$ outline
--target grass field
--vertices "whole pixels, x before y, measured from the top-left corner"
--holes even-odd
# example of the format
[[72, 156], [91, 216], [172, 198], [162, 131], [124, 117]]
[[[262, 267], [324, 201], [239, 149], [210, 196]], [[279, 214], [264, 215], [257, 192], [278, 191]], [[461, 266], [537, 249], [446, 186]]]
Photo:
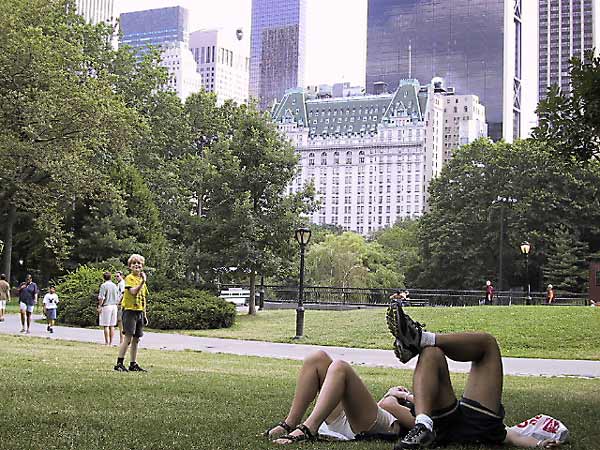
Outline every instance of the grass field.
[[[119, 373], [112, 371], [116, 350], [95, 345], [22, 337], [3, 336], [0, 351], [0, 379], [5, 381], [0, 393], [0, 450], [57, 449], [132, 449], [203, 449], [207, 450], [234, 449], [274, 449], [274, 445], [256, 435], [284, 416], [292, 393], [299, 362], [194, 352], [141, 351], [139, 360], [151, 373]], [[571, 450], [597, 450], [600, 434], [597, 424], [597, 415], [600, 410], [600, 383], [595, 379], [506, 377], [504, 401], [507, 411], [506, 424], [512, 424], [542, 412], [562, 419], [571, 430], [572, 443], [565, 447]], [[392, 385], [401, 384], [410, 385], [411, 372], [391, 369], [357, 368], [375, 396], [380, 396]], [[363, 443], [315, 443], [300, 445], [301, 449], [333, 449], [390, 450], [390, 444], [383, 442]], [[459, 374], [452, 377], [459, 393], [466, 378]], [[448, 449], [477, 448], [455, 446]]]
[[[600, 308], [527, 306], [495, 307], [435, 308], [429, 307], [404, 308], [414, 319], [426, 324], [429, 330], [439, 332], [468, 331], [487, 331], [496, 336], [501, 346], [504, 356], [519, 357], [600, 360], [600, 347], [597, 343], [600, 330]], [[391, 348], [391, 338], [385, 324], [385, 308], [342, 311], [327, 311], [307, 310], [305, 314], [305, 339], [301, 342], [311, 344], [384, 349]], [[202, 336], [282, 342], [291, 342], [295, 332], [295, 310], [262, 310], [256, 316], [238, 315], [235, 325], [229, 329], [194, 331], [187, 334]]]

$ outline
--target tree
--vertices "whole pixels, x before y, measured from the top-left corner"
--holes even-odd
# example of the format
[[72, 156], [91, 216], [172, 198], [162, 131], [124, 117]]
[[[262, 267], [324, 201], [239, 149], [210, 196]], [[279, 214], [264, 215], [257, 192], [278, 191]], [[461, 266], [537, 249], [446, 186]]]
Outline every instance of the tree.
[[581, 242], [578, 236], [579, 233], [561, 225], [555, 230], [555, 234], [548, 249], [547, 261], [543, 269], [544, 284], [552, 283], [556, 288], [567, 291], [578, 292], [582, 292], [587, 280], [587, 267], [585, 259], [588, 247], [585, 243]]
[[[533, 287], [540, 286], [541, 280], [537, 275], [546, 263], [549, 247], [554, 239], [556, 228], [561, 224], [578, 233], [582, 242], [587, 245], [587, 252], [597, 251], [600, 246], [600, 164], [592, 162], [585, 166], [576, 165], [557, 157], [545, 144], [532, 141], [519, 141], [513, 144], [490, 142], [486, 140], [480, 140], [461, 148], [444, 168], [440, 176], [430, 184], [429, 210], [420, 221], [418, 236], [422, 261], [417, 284], [421, 287], [456, 289], [470, 289], [481, 286], [485, 280], [497, 277], [499, 245], [502, 241], [504, 272], [508, 285], [520, 285], [522, 280], [522, 259], [518, 246], [525, 239], [533, 245], [530, 260]], [[518, 202], [508, 205], [496, 201], [499, 196], [515, 198]], [[501, 218], [503, 219], [504, 239], [500, 240]]]
[[589, 51], [583, 61], [577, 58], [572, 59], [571, 64], [570, 75], [572, 88], [572, 92], [561, 92], [560, 88], [556, 85], [549, 88], [546, 98], [539, 103], [537, 110], [539, 118], [539, 125], [533, 132], [534, 138], [545, 142], [556, 151], [557, 155], [568, 160], [572, 159], [584, 163], [592, 159], [600, 160], [600, 92], [598, 88], [600, 84], [600, 56], [594, 56], [594, 51]]
[[419, 224], [418, 220], [412, 220], [408, 219], [396, 222], [393, 227], [383, 229], [375, 233], [373, 237], [382, 247], [383, 251], [391, 257], [394, 262], [395, 271], [406, 277], [406, 281], [408, 285], [413, 285], [418, 275], [420, 259], [418, 236], [418, 228]]
[[93, 26], [84, 23], [83, 19], [74, 13], [73, 2], [53, 0], [8, 0], [0, 4], [0, 32], [4, 38], [0, 41], [0, 164], [3, 169], [0, 185], [0, 213], [7, 245], [4, 257], [4, 271], [10, 273], [13, 231], [21, 217], [43, 238], [43, 245], [56, 261], [64, 260], [68, 254], [70, 233], [64, 226], [64, 212], [76, 199], [88, 196], [105, 197], [114, 193], [106, 177], [97, 169], [127, 152], [138, 122], [135, 110], [128, 108], [114, 91], [111, 77], [104, 69], [113, 54], [109, 42], [112, 30], [104, 25]]
[[250, 292], [249, 313], [255, 314], [254, 300], [256, 273], [268, 275], [286, 269], [298, 248], [293, 239], [294, 230], [300, 223], [303, 214], [311, 210], [313, 193], [310, 189], [292, 195], [285, 195], [286, 189], [297, 172], [297, 157], [292, 146], [284, 139], [269, 119], [251, 105], [239, 107], [232, 120], [230, 136], [219, 140], [205, 151], [206, 164], [203, 176], [205, 205], [202, 217], [198, 217], [196, 231], [202, 239], [197, 244], [196, 262], [198, 267], [214, 269], [235, 266], [240, 271], [249, 275]]

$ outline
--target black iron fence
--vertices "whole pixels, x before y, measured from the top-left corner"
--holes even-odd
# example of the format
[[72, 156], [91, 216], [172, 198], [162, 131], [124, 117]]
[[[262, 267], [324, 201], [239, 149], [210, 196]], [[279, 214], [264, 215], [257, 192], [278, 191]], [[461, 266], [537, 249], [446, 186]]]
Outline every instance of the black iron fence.
[[[304, 286], [304, 303], [311, 304], [335, 305], [384, 306], [389, 304], [389, 296], [393, 294], [395, 290], [387, 289], [343, 288], [337, 287]], [[405, 302], [406, 306], [473, 306], [485, 304], [485, 290], [444, 290], [410, 289], [408, 298]], [[500, 306], [521, 305], [540, 305], [545, 304], [546, 292], [532, 292], [530, 299], [523, 291], [497, 291], [491, 304]], [[264, 300], [268, 302], [291, 303], [296, 303], [298, 299], [298, 288], [294, 286], [280, 286], [267, 285], [263, 286], [264, 294]], [[582, 306], [590, 304], [587, 296], [581, 294], [559, 293], [555, 296], [554, 305], [573, 305]], [[223, 289], [231, 287], [239, 287], [248, 288], [248, 286], [232, 285], [222, 285]], [[256, 286], [257, 293], [261, 291], [261, 286]]]

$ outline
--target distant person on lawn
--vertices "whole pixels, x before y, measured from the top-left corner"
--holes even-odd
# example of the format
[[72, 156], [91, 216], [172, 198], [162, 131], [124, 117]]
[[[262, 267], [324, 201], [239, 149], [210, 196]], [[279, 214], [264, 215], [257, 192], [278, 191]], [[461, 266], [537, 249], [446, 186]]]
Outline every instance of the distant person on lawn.
[[53, 333], [53, 328], [55, 321], [57, 317], [57, 305], [59, 302], [58, 296], [56, 293], [55, 287], [51, 286], [48, 291], [45, 295], [43, 299], [43, 311], [46, 316], [47, 320], [47, 330], [49, 333]]
[[[138, 254], [132, 254], [128, 260], [128, 266], [131, 272], [125, 279], [125, 290], [122, 301], [124, 339], [119, 349], [117, 363], [113, 369], [117, 371], [135, 371], [146, 372], [137, 364], [137, 355], [139, 339], [143, 336], [143, 328], [148, 322], [146, 310], [148, 290], [146, 285], [147, 277], [143, 270], [145, 262], [145, 258]], [[130, 363], [129, 368], [125, 367], [124, 362], [125, 354], [130, 346]]]
[[[434, 333], [425, 331], [422, 325], [410, 318], [396, 301], [392, 301], [386, 316], [388, 327], [395, 338], [394, 353], [403, 364], [418, 355], [418, 360], [413, 376], [415, 426], [395, 444], [394, 450], [427, 448], [453, 444], [475, 444], [493, 446], [504, 444], [520, 447], [535, 447], [550, 448], [558, 446], [568, 439], [568, 429], [558, 420], [542, 414], [509, 428], [504, 425], [504, 408], [502, 404], [503, 372], [501, 354], [495, 338], [487, 333]], [[462, 397], [457, 401], [451, 382], [446, 358], [463, 362], [471, 362], [471, 367]]]
[[36, 283], [32, 279], [32, 275], [28, 274], [24, 283], [21, 284], [19, 290], [19, 301], [21, 324], [22, 325], [21, 332], [30, 333], [31, 323], [31, 317], [34, 309], [37, 303], [39, 293], [39, 289]]
[[552, 283], [551, 285], [550, 283], [547, 288], [546, 295], [546, 302], [547, 304], [551, 304], [554, 303], [555, 298], [555, 294]]
[[492, 284], [491, 280], [487, 280], [486, 283], [486, 297], [485, 304], [490, 305], [494, 304], [493, 303], [493, 299], [495, 291], [495, 290]]
[[104, 341], [105, 345], [112, 345], [114, 333], [114, 328], [117, 324], [117, 307], [120, 297], [117, 285], [112, 282], [111, 277], [111, 272], [108, 271], [103, 274], [104, 282], [100, 287], [98, 298], [98, 304], [97, 309], [99, 316], [99, 325], [103, 327], [104, 335]]
[[5, 274], [0, 274], [0, 322], [2, 322], [6, 319], [4, 317], [5, 313], [6, 305], [10, 300], [10, 286], [6, 279], [7, 278]]
[[122, 313], [122, 308], [121, 304], [125, 290], [125, 280], [122, 272], [118, 270], [115, 274], [115, 278], [117, 282], [117, 285], [119, 293], [119, 299], [117, 307], [117, 324], [119, 331], [119, 344], [123, 344], [124, 334], [123, 336]]

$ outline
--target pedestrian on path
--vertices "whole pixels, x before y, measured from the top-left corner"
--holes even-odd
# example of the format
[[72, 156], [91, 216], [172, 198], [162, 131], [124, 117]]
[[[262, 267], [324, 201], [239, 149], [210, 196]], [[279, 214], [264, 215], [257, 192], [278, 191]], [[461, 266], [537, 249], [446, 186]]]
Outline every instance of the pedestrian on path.
[[108, 271], [103, 274], [104, 282], [100, 287], [98, 298], [98, 303], [97, 310], [99, 317], [99, 326], [103, 327], [104, 341], [105, 345], [112, 345], [114, 333], [114, 328], [117, 323], [117, 305], [119, 301], [119, 293], [117, 285], [114, 284], [111, 279], [111, 272]]
[[4, 317], [5, 313], [6, 305], [10, 300], [10, 286], [6, 278], [7, 278], [5, 274], [0, 274], [0, 322], [4, 322], [5, 318]]
[[[540, 431], [528, 421], [510, 428], [504, 425], [505, 410], [502, 404], [503, 368], [500, 351], [495, 338], [487, 333], [433, 333], [425, 330], [422, 325], [409, 317], [398, 303], [392, 302], [386, 314], [388, 327], [395, 338], [394, 347], [395, 356], [405, 364], [418, 354], [418, 361], [413, 375], [415, 426], [395, 445], [394, 450], [413, 449], [442, 446], [450, 444], [486, 444], [492, 446], [503, 444], [519, 447], [557, 447], [568, 439], [568, 429], [559, 421], [543, 414], [545, 424]], [[463, 395], [459, 401], [455, 396], [448, 369], [447, 357], [454, 361], [471, 362], [471, 367]]]
[[554, 289], [552, 284], [549, 284], [547, 288], [546, 295], [546, 302], [547, 304], [551, 304], [554, 303], [555, 295]]
[[24, 283], [21, 284], [19, 290], [19, 301], [21, 321], [21, 332], [30, 333], [31, 323], [31, 317], [38, 300], [39, 290], [38, 286], [32, 279], [32, 275], [28, 274]]
[[122, 305], [121, 305], [123, 297], [125, 290], [125, 280], [123, 276], [123, 272], [117, 271], [115, 274], [115, 278], [117, 282], [117, 285], [119, 293], [119, 298], [117, 306], [117, 324], [119, 331], [119, 346], [123, 343], [124, 336], [123, 331], [123, 324], [122, 319], [123, 315], [122, 310]]
[[[148, 322], [146, 311], [148, 290], [146, 285], [147, 277], [143, 269], [145, 262], [145, 258], [138, 254], [132, 254], [128, 260], [128, 266], [131, 272], [125, 277], [125, 290], [122, 301], [124, 340], [119, 349], [117, 363], [113, 369], [117, 371], [137, 371], [144, 372], [147, 370], [142, 369], [137, 362], [137, 355], [139, 340], [143, 335], [143, 328]], [[130, 363], [129, 368], [125, 367], [124, 362], [124, 358], [130, 345]]]
[[58, 296], [56, 293], [55, 287], [51, 286], [48, 292], [43, 299], [43, 309], [47, 319], [47, 330], [49, 333], [53, 333], [53, 328], [55, 321], [57, 317], [57, 305], [59, 302]]
[[494, 304], [493, 303], [493, 299], [495, 291], [494, 287], [492, 284], [491, 280], [487, 280], [486, 283], [486, 297], [485, 304], [490, 305]]

